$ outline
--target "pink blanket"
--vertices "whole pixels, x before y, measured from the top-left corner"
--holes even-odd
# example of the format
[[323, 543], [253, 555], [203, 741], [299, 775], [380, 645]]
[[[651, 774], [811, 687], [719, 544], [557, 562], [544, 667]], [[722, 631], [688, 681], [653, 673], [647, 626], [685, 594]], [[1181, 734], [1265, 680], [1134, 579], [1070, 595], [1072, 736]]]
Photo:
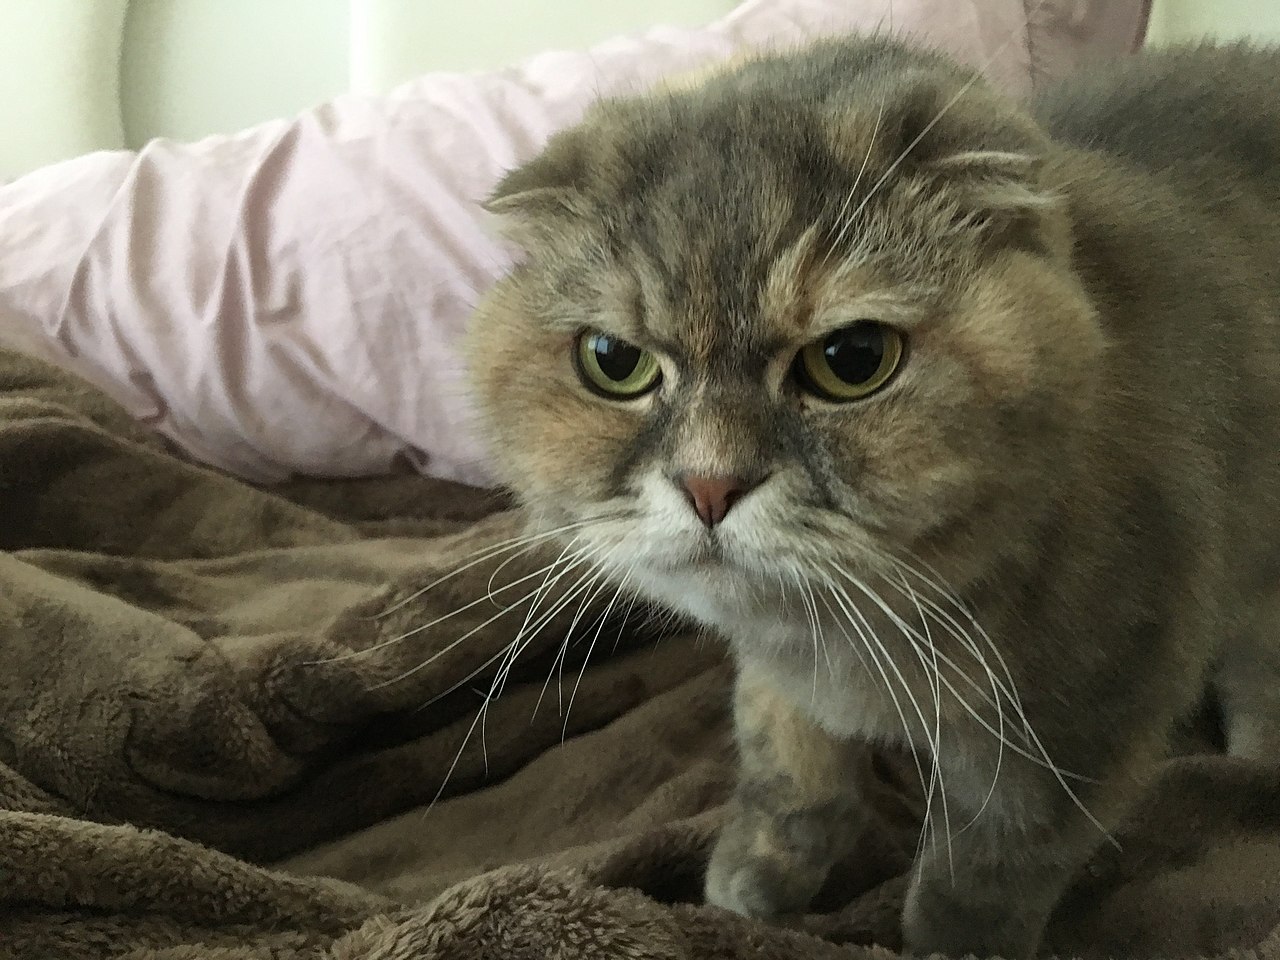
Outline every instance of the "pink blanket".
[[[597, 95], [640, 90], [663, 77], [705, 66], [746, 50], [793, 45], [826, 34], [888, 28], [889, 0], [750, 0], [704, 30], [656, 29], [578, 53], [546, 53], [509, 70], [479, 75], [430, 74], [381, 99], [344, 97], [298, 116], [188, 145], [156, 140], [139, 151], [95, 154], [44, 169], [0, 188], [0, 345], [17, 346], [83, 375], [202, 460], [256, 480], [299, 474], [342, 476], [386, 472], [398, 458], [436, 476], [484, 483], [485, 458], [471, 430], [456, 348], [475, 298], [511, 263], [478, 205], [503, 172], [531, 156], [552, 131], [575, 120]], [[1147, 19], [1144, 0], [895, 0], [893, 26], [985, 70], [995, 83], [1019, 96], [1092, 54], [1115, 55], [1139, 43]]]

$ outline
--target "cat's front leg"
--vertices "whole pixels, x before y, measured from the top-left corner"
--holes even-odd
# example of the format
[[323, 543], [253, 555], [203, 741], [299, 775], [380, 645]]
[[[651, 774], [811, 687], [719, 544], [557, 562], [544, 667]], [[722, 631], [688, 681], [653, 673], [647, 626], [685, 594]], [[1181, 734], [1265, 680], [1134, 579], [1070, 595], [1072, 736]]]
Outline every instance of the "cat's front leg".
[[777, 691], [764, 671], [746, 664], [740, 670], [735, 697], [735, 723], [740, 755], [739, 783], [708, 868], [705, 891], [708, 902], [754, 918], [769, 919], [803, 910], [820, 888], [833, 864], [850, 850], [867, 822], [862, 787], [869, 772], [869, 752], [864, 745], [830, 736]]
[[1005, 859], [980, 866], [969, 859], [973, 854], [970, 843], [953, 844], [954, 869], [947, 862], [947, 853], [925, 855], [917, 864], [903, 915], [903, 943], [906, 953], [918, 957], [940, 954], [952, 957], [996, 957], [1024, 960], [1035, 955], [1050, 913], [1065, 888], [1070, 871], [1063, 865], [1040, 861], [1018, 863]]
[[[962, 831], [927, 844], [915, 866], [903, 914], [904, 951], [916, 957], [931, 955], [994, 957], [1022, 960], [1035, 956], [1050, 915], [1071, 881], [1107, 836], [1083, 815], [1063, 793], [1054, 803], [1024, 806], [1016, 800], [1010, 807], [1037, 810], [1035, 823], [1009, 817], [1001, 811], [987, 810]], [[1118, 805], [1076, 783], [1081, 800], [1096, 814], [1113, 823]], [[971, 814], [952, 809], [953, 818], [960, 814], [966, 822]]]

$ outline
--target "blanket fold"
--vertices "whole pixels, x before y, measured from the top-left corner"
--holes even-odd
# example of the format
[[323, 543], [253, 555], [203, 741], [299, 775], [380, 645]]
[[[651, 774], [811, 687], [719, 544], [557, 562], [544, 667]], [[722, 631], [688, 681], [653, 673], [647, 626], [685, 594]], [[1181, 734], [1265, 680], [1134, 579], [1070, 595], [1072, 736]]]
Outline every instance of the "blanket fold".
[[[301, 480], [264, 490], [192, 464], [89, 387], [30, 358], [0, 351], [0, 958], [295, 960], [530, 958], [653, 960], [762, 957], [783, 960], [889, 955], [921, 808], [901, 758], [884, 757], [873, 832], [837, 871], [812, 914], [774, 929], [698, 904], [701, 870], [734, 776], [728, 698], [732, 674], [723, 649], [607, 589], [590, 567], [525, 533], [521, 515], [498, 495], [409, 475], [350, 481]], [[1045, 950], [1064, 957], [1280, 956], [1280, 771], [1219, 756], [1204, 746], [1170, 762], [1113, 850], [1100, 852], [1057, 913]]]

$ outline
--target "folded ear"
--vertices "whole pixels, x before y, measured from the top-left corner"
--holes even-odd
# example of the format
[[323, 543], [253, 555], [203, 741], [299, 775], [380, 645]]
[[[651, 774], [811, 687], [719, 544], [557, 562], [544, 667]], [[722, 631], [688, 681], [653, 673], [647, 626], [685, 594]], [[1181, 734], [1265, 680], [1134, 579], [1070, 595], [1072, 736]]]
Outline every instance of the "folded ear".
[[582, 214], [583, 188], [588, 165], [580, 130], [570, 129], [555, 134], [536, 157], [505, 175], [483, 205], [487, 211], [527, 224], [535, 221]]
[[1051, 143], [1033, 119], [1015, 103], [990, 89], [979, 77], [953, 65], [924, 59], [922, 55], [890, 52], [881, 74], [869, 76], [859, 98], [835, 112], [829, 124], [835, 153], [850, 175], [864, 171], [872, 193], [882, 180], [893, 179], [935, 202], [940, 231], [963, 231], [981, 234], [982, 242], [1032, 242], [1044, 247], [1057, 246], [1038, 237], [1046, 219], [1058, 222], [1059, 199], [1045, 186], [1043, 158], [1052, 150]]
[[920, 172], [934, 179], [938, 191], [954, 207], [953, 228], [980, 234], [985, 241], [999, 245], [1015, 244], [1030, 245], [1046, 251], [1057, 248], [1063, 198], [1041, 180], [1043, 161], [1034, 154], [1008, 151], [976, 149], [962, 151], [932, 159], [921, 166]]

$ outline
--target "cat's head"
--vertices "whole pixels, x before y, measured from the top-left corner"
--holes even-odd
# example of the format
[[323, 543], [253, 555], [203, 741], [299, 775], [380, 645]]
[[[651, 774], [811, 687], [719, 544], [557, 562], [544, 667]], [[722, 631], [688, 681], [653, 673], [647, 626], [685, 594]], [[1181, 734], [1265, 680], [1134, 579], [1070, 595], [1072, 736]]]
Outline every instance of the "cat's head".
[[1064, 203], [1045, 182], [1046, 139], [1024, 115], [946, 61], [879, 41], [823, 44], [802, 54], [755, 61], [691, 89], [603, 103], [501, 184], [491, 202], [527, 255], [478, 310], [468, 338], [472, 381], [500, 474], [546, 528], [565, 524], [564, 538], [634, 582], [675, 577], [723, 590], [829, 574], [831, 562], [872, 571], [905, 552], [979, 557], [996, 552], [1018, 518], [1044, 508], [1073, 425], [1087, 415], [1103, 338], [1070, 265], [1070, 231]]

